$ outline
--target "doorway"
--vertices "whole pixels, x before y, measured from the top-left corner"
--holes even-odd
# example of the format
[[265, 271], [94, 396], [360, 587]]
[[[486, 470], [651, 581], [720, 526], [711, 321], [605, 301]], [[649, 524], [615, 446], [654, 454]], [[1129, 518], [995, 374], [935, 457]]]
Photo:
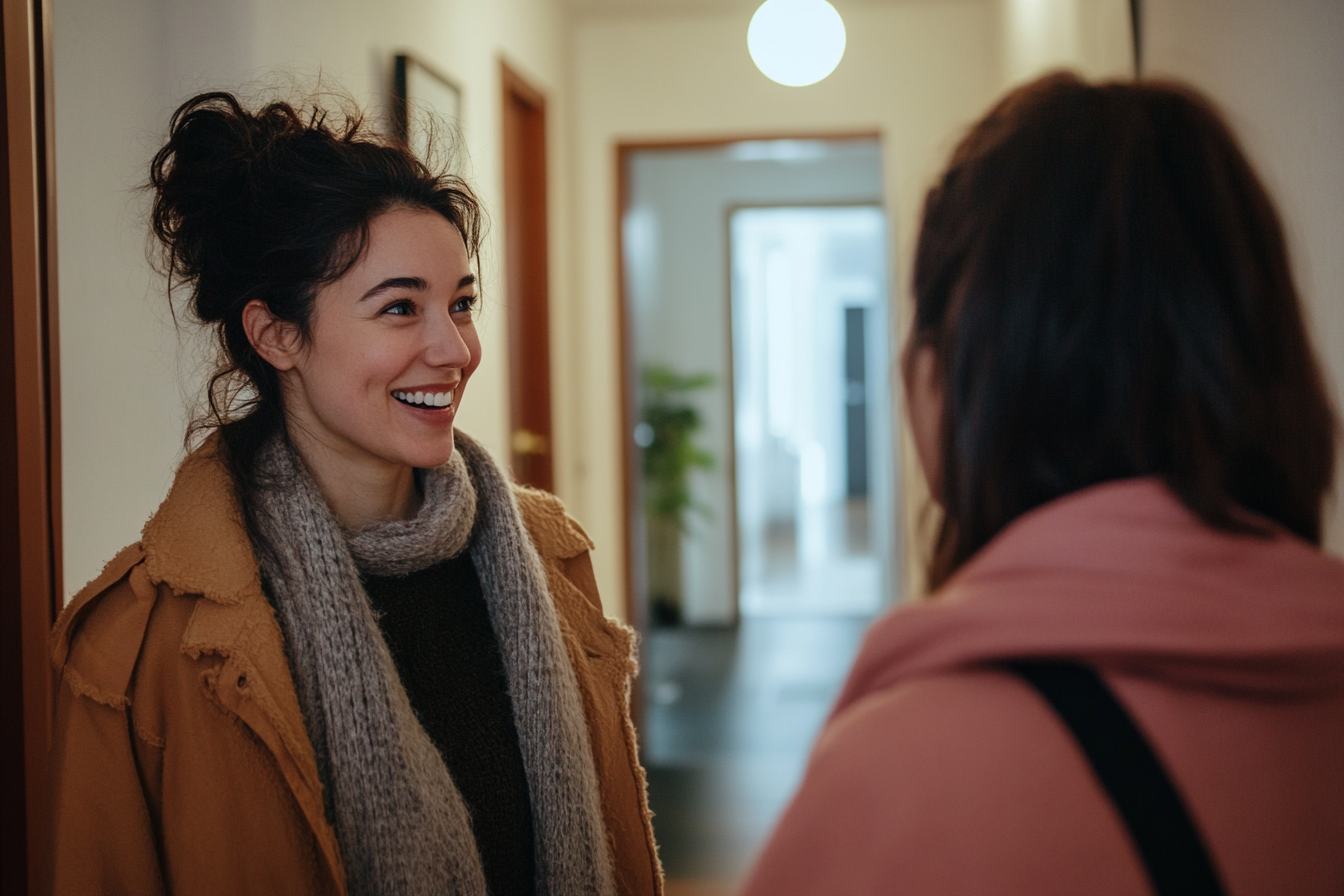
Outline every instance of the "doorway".
[[885, 217], [879, 205], [746, 208], [730, 213], [734, 379], [734, 417], [740, 613], [747, 616], [844, 615], [871, 617], [883, 606], [884, 567], [890, 558], [877, 550], [874, 528], [891, 512], [891, 498], [878, 460], [889, 453], [883, 440], [890, 401], [870, 401], [870, 394], [886, 395], [880, 384], [888, 365], [886, 340]]
[[622, 218], [620, 231], [631, 470], [629, 512], [633, 616], [643, 630], [641, 740], [657, 836], [671, 892], [730, 893], [796, 786], [814, 738], [847, 672], [869, 619], [895, 599], [899, 573], [890, 372], [891, 335], [880, 141], [875, 135], [621, 146]]
[[519, 483], [554, 492], [553, 469], [550, 358], [546, 119], [545, 97], [505, 63], [501, 61], [506, 288], [509, 328], [510, 449], [514, 477]]
[[61, 595], [59, 342], [55, 269], [54, 145], [50, 136], [53, 117], [50, 10], [42, 4], [5, 3], [0, 21], [0, 42], [5, 60], [0, 69], [0, 193], [5, 214], [0, 224], [0, 676], [0, 710], [7, 721], [0, 739], [0, 894], [41, 893], [51, 891], [49, 786], [52, 689], [49, 636]]

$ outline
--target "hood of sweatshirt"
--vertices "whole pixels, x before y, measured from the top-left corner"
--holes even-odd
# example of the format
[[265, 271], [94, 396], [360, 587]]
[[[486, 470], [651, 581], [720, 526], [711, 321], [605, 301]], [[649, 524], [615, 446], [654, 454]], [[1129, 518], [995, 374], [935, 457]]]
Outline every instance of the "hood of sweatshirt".
[[1176, 687], [1209, 688], [1265, 699], [1306, 699], [1344, 688], [1344, 564], [1283, 530], [1268, 538], [1219, 532], [1203, 524], [1156, 478], [1110, 482], [1066, 496], [1020, 517], [981, 550], [928, 600], [894, 609], [872, 625], [834, 711], [838, 713], [863, 696], [913, 678], [1020, 658], [1047, 657], [1083, 661], [1102, 671], [1156, 677]]

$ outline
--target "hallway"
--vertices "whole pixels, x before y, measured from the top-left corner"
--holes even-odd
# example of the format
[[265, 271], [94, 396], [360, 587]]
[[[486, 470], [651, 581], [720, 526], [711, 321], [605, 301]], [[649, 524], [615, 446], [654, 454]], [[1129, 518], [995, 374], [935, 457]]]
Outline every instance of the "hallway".
[[733, 891], [800, 780], [807, 755], [853, 660], [869, 617], [831, 616], [745, 617], [737, 628], [662, 628], [649, 631], [644, 644], [644, 720], [642, 744], [655, 830], [671, 896], [719, 896]]

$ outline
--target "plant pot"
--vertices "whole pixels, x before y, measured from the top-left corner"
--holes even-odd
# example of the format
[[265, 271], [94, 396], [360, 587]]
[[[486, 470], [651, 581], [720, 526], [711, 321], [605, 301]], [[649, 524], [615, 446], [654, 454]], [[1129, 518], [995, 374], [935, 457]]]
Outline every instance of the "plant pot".
[[682, 533], [679, 518], [649, 515], [646, 518], [647, 577], [648, 595], [651, 622], [660, 625], [677, 625], [681, 620], [682, 613], [681, 590], [681, 545]]

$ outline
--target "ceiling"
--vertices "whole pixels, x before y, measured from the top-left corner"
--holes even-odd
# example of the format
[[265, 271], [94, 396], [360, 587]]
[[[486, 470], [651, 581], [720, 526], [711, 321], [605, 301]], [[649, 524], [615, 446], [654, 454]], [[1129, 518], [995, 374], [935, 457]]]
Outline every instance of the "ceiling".
[[[571, 11], [582, 17], [621, 17], [625, 16], [727, 13], [731, 12], [751, 14], [764, 0], [565, 0]], [[879, 3], [909, 2], [907, 0], [832, 0], [842, 14], [846, 7]]]

